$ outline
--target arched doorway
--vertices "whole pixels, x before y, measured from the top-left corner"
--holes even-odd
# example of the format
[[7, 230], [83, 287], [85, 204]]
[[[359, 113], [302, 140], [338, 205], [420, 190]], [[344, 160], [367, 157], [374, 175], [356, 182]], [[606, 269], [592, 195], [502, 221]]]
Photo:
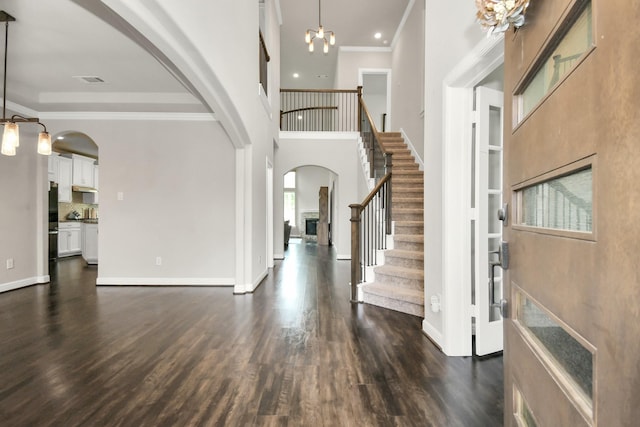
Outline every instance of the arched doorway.
[[333, 219], [335, 215], [335, 194], [337, 186], [338, 175], [325, 167], [314, 165], [304, 165], [289, 170], [282, 176], [283, 201], [284, 245], [286, 250], [290, 239], [300, 239], [306, 242], [312, 242], [323, 245], [331, 245], [335, 233], [339, 232]]
[[81, 257], [90, 265], [98, 265], [98, 237], [99, 177], [98, 173], [99, 153], [98, 146], [91, 137], [79, 131], [69, 130], [55, 134], [52, 149], [53, 153], [49, 161], [49, 179], [52, 183], [49, 198], [49, 211], [50, 223], [57, 215], [57, 239], [50, 239], [50, 259], [61, 259], [69, 257]]

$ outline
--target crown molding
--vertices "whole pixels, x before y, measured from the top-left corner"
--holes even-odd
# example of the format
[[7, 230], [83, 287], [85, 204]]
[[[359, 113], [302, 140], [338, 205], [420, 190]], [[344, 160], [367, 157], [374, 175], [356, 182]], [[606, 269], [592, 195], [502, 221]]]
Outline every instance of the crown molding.
[[362, 46], [340, 46], [338, 51], [345, 52], [369, 52], [388, 53], [392, 52], [391, 47], [382, 47]]
[[415, 0], [410, 0], [406, 8], [400, 23], [397, 28], [391, 43], [391, 50], [395, 49], [397, 43], [401, 33], [403, 29], [415, 3]]
[[[37, 111], [11, 101], [7, 100], [6, 103], [6, 108], [12, 112], [30, 117], [38, 117], [40, 113]], [[1, 96], [0, 100], [2, 100]]]
[[155, 112], [40, 112], [39, 117], [44, 120], [121, 120], [144, 121], [210, 121], [214, 122], [218, 121], [212, 113], [177, 113]]

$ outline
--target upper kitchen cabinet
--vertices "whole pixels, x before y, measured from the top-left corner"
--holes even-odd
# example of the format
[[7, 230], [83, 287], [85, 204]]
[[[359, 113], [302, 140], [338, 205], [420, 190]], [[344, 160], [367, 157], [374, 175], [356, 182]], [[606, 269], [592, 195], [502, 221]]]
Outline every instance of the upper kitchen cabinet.
[[[99, 194], [96, 190], [96, 192], [84, 192], [82, 196], [83, 198], [83, 202], [87, 204], [99, 204]], [[98, 191], [99, 181], [99, 166], [94, 164], [94, 183], [93, 187]]]
[[90, 187], [94, 187], [94, 167], [95, 159], [90, 158], [82, 156], [76, 154], [72, 154], [73, 168], [73, 172], [72, 185], [79, 186]]
[[54, 182], [58, 183], [58, 154], [56, 153], [52, 153], [48, 158], [48, 180]]
[[62, 157], [57, 157], [58, 173], [58, 202], [71, 203], [72, 199], [72, 160], [68, 158]]

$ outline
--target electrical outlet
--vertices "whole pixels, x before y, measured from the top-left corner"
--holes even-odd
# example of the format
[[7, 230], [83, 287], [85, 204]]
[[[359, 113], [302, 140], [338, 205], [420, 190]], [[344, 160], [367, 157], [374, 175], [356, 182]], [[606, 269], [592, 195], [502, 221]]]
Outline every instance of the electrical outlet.
[[156, 265], [158, 266], [162, 265], [162, 259], [159, 255], [157, 258], [156, 256]]
[[14, 267], [14, 259], [12, 258], [10, 258], [6, 260], [6, 268], [9, 269], [13, 269]]

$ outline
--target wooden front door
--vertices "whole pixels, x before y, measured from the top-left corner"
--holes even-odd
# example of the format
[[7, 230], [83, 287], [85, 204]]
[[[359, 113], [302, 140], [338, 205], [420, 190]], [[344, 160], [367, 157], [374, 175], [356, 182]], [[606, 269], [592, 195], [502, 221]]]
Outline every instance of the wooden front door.
[[505, 400], [505, 426], [628, 426], [640, 423], [640, 40], [640, 2], [624, 0], [531, 0], [524, 27], [505, 35], [505, 55], [504, 200], [510, 205], [503, 226], [503, 264], [508, 264], [504, 274], [504, 294], [509, 304], [504, 322]]

